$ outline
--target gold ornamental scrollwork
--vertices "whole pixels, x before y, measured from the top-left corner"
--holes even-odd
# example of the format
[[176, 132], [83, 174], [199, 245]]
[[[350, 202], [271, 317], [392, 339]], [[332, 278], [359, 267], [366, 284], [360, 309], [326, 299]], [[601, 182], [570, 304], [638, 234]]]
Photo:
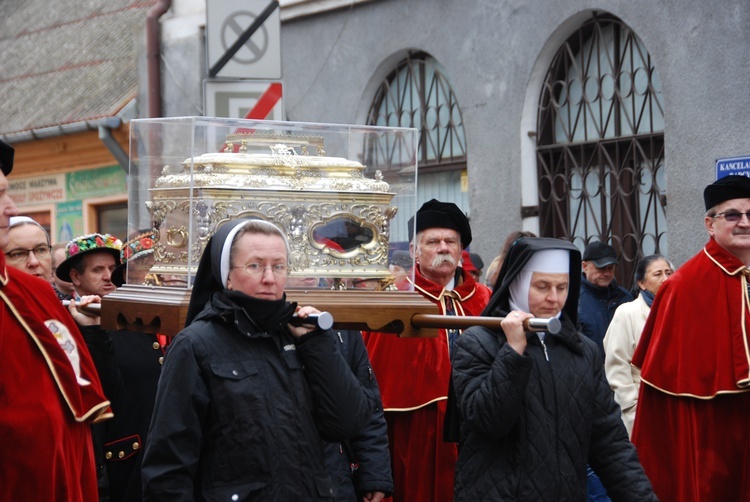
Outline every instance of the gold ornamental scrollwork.
[[157, 228], [161, 226], [168, 214], [172, 212], [176, 206], [176, 202], [172, 200], [168, 200], [164, 201], [147, 201], [145, 204], [153, 222], [153, 226]]
[[184, 226], [179, 227], [171, 227], [167, 229], [166, 235], [166, 239], [167, 245], [177, 249], [182, 248], [187, 246], [189, 241], [189, 234], [188, 229]]

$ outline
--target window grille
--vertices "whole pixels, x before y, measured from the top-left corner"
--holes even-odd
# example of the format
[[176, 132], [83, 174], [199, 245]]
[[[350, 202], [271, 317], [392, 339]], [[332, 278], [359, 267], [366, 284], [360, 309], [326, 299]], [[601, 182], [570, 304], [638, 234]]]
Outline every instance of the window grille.
[[[416, 128], [419, 132], [417, 152], [418, 158], [419, 180], [417, 187], [417, 207], [402, 203], [393, 225], [394, 233], [392, 240], [407, 240], [405, 223], [422, 203], [434, 197], [442, 201], [454, 202], [469, 215], [468, 192], [461, 190], [461, 172], [466, 170], [466, 152], [464, 131], [460, 107], [444, 71], [435, 59], [423, 52], [408, 54], [383, 81], [376, 91], [368, 113], [367, 125]], [[368, 146], [365, 155], [365, 162], [369, 169], [386, 164], [393, 166], [412, 164], [411, 154], [397, 137], [378, 139]]]
[[[450, 85], [442, 69], [435, 59], [424, 53], [410, 55], [400, 62], [381, 84], [377, 90], [368, 114], [368, 125], [399, 127], [411, 127], [419, 129], [419, 167], [438, 167], [442, 169], [465, 168], [465, 140], [461, 112]], [[383, 149], [381, 154], [388, 152], [395, 158], [392, 153], [398, 145], [391, 145], [390, 148]]]
[[643, 256], [654, 253], [668, 254], [666, 226], [666, 183], [664, 157], [664, 118], [660, 78], [643, 43], [629, 27], [614, 17], [595, 14], [560, 47], [551, 63], [540, 96], [537, 127], [537, 166], [539, 182], [539, 214], [541, 235], [568, 239], [583, 249], [590, 240], [605, 240], [614, 246], [621, 258], [616, 274], [618, 283], [631, 287], [635, 263]]

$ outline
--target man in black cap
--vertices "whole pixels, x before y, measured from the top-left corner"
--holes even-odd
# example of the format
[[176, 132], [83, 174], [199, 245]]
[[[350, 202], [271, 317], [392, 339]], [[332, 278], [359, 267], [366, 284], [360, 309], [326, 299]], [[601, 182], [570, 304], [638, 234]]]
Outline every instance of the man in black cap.
[[[604, 242], [598, 241], [592, 241], [585, 248], [582, 259], [582, 275], [578, 308], [579, 330], [586, 336], [596, 342], [603, 359], [604, 357], [603, 339], [617, 308], [624, 303], [632, 301], [633, 297], [627, 290], [618, 285], [614, 277], [615, 268], [618, 261], [615, 249]], [[588, 486], [587, 501], [592, 502], [605, 502], [609, 501], [604, 488], [597, 475], [589, 467], [588, 472]]]
[[597, 343], [603, 358], [604, 354], [603, 339], [616, 310], [621, 304], [632, 301], [633, 297], [627, 290], [618, 285], [614, 277], [615, 268], [618, 261], [616, 251], [612, 246], [600, 241], [592, 241], [585, 248], [582, 259], [582, 276], [578, 309], [579, 327], [583, 334]]
[[[437, 338], [400, 339], [388, 335], [365, 333], [365, 341], [381, 392], [389, 434], [395, 491], [393, 502], [426, 500], [435, 501], [452, 501], [454, 471], [457, 454], [456, 444], [443, 441], [443, 428], [451, 369], [450, 355], [460, 330], [441, 330]], [[477, 284], [471, 275], [459, 266], [463, 249], [470, 244], [472, 237], [468, 219], [457, 205], [432, 199], [424, 204], [409, 223], [410, 235], [415, 234], [409, 248], [414, 261], [414, 289], [437, 305], [442, 315], [478, 316], [489, 300], [490, 290], [486, 286]]]
[[663, 501], [689, 500], [699, 502], [723, 500], [750, 501], [750, 478], [748, 474], [750, 455], [750, 305], [748, 298], [748, 266], [750, 262], [750, 178], [731, 174], [705, 187], [704, 197], [706, 212], [704, 222], [709, 235], [708, 244], [663, 283], [657, 294], [632, 361], [633, 366], [641, 369], [642, 381], [632, 439], [656, 494]]
[[470, 261], [476, 270], [471, 272], [476, 282], [480, 283], [482, 275], [484, 266], [483, 260], [480, 255], [476, 253], [469, 253]]

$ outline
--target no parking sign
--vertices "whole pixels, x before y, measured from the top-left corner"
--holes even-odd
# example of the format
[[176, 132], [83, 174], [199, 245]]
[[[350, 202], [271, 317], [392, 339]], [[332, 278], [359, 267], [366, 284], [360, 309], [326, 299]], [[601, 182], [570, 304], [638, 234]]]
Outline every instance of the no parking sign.
[[277, 0], [245, 0], [241, 2], [234, 0], [207, 0], [206, 6], [207, 18], [206, 29], [208, 73], [210, 77], [277, 80], [281, 78], [280, 47], [280, 22], [279, 5]]

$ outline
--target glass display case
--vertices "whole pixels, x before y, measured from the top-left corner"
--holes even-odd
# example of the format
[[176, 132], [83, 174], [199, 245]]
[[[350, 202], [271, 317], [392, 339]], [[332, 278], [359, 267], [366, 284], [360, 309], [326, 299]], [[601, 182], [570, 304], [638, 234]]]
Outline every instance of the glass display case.
[[[401, 293], [411, 290], [411, 269], [399, 268], [398, 278], [389, 267], [389, 258], [408, 249], [408, 221], [416, 211], [417, 129], [247, 120], [203, 117], [137, 119], [130, 122], [130, 170], [128, 178], [128, 215], [129, 237], [138, 240], [137, 246], [148, 247], [148, 252], [127, 260], [126, 285], [108, 297], [102, 308], [103, 322], [133, 328], [132, 323], [150, 326], [155, 305], [180, 306], [174, 320], [163, 310], [155, 329], [170, 331], [182, 327], [179, 320], [188, 303], [190, 289], [203, 251], [210, 237], [226, 222], [240, 218], [261, 218], [277, 225], [287, 234], [291, 249], [288, 296], [312, 295], [313, 291], [347, 291], [346, 297], [307, 297], [301, 302], [318, 306], [313, 300], [333, 304], [379, 303], [382, 296], [356, 296], [354, 290]], [[405, 302], [405, 295], [389, 296], [386, 302]], [[139, 304], [123, 311], [122, 302]]]

